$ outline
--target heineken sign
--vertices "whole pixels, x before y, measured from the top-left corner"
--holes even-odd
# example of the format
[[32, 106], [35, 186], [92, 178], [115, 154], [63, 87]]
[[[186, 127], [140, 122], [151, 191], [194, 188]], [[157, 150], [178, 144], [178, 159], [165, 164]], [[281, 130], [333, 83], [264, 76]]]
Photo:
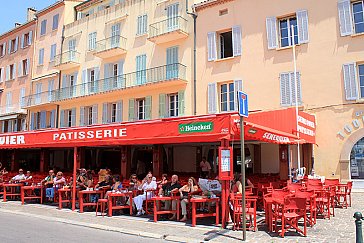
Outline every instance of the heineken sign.
[[190, 133], [205, 132], [209, 132], [213, 130], [213, 122], [194, 122], [196, 123], [180, 124], [179, 125], [179, 133], [181, 134]]

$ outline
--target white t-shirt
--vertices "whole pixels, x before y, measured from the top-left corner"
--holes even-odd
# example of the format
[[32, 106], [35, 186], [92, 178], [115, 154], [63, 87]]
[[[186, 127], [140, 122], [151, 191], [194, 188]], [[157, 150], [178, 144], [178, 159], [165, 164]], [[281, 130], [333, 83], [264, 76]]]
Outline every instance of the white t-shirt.
[[26, 179], [25, 174], [20, 174], [22, 175], [19, 174], [15, 176], [11, 179], [14, 181], [26, 180], [24, 179]]

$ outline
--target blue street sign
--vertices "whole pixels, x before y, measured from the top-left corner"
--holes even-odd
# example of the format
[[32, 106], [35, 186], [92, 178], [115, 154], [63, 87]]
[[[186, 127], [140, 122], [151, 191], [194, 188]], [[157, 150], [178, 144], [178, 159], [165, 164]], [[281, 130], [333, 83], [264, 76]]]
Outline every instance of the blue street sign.
[[241, 91], [238, 91], [239, 111], [239, 115], [244, 117], [248, 117], [248, 95], [245, 93]]

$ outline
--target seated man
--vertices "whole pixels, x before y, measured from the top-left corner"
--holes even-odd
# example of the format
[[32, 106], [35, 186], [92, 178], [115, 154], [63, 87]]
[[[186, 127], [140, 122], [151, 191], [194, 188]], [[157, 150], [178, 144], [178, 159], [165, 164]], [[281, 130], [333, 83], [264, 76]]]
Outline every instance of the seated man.
[[153, 181], [153, 176], [150, 174], [148, 174], [145, 178], [142, 183], [138, 188], [138, 190], [144, 190], [144, 193], [141, 195], [134, 197], [133, 200], [134, 203], [138, 212], [137, 211], [137, 216], [139, 216], [145, 213], [145, 212], [143, 209], [143, 201], [147, 199], [146, 198], [150, 199], [153, 195], [153, 193], [151, 192], [147, 192], [147, 190], [154, 189], [152, 190], [156, 190], [157, 186], [156, 181]]
[[19, 169], [19, 174], [13, 177], [12, 178], [10, 181], [12, 183], [18, 183], [23, 180], [27, 179], [26, 178], [23, 172], [23, 169]]
[[[162, 187], [159, 191], [159, 195], [165, 196], [169, 197], [172, 196], [172, 193], [177, 192], [182, 186], [179, 184], [177, 175], [172, 175], [171, 180], [171, 182], [168, 182], [164, 185]], [[165, 203], [165, 210], [169, 210], [172, 202], [172, 210], [176, 210], [177, 203], [176, 200], [170, 201], [171, 200], [166, 200]], [[177, 219], [176, 218], [176, 213], [175, 213], [168, 219], [173, 220]]]
[[[88, 188], [89, 186], [89, 181], [87, 176], [87, 172], [86, 169], [82, 168], [80, 170], [80, 174], [78, 176], [76, 180], [76, 187], [80, 188], [80, 190], [84, 190]], [[91, 183], [92, 185], [92, 182]]]
[[31, 174], [31, 171], [27, 171], [26, 176], [24, 177], [26, 177], [24, 181], [23, 181], [25, 186], [31, 185], [33, 181], [33, 178]]

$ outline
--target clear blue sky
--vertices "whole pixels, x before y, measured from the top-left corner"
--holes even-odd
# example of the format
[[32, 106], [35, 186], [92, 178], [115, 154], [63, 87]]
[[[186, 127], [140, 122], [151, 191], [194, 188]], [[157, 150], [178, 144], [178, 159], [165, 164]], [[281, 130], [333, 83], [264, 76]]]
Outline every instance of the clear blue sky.
[[0, 15], [0, 34], [8, 31], [14, 27], [16, 22], [22, 23], [22, 24], [26, 22], [27, 12], [27, 7], [32, 7], [38, 10], [44, 9], [46, 7], [56, 2], [56, 0], [1, 0]]

